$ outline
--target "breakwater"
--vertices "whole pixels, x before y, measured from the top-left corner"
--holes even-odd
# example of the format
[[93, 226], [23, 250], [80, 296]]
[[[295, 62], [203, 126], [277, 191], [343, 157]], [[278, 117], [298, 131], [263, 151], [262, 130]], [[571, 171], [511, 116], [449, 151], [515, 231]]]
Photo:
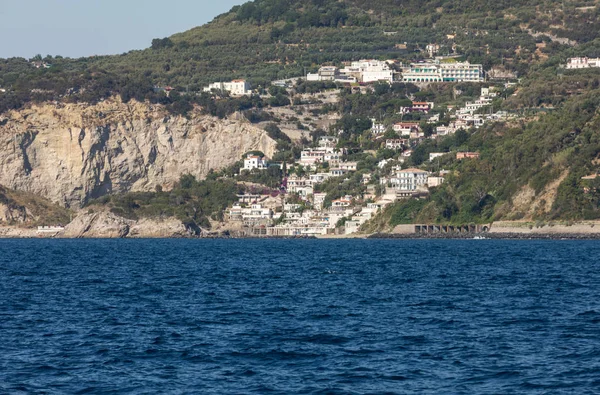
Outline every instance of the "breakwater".
[[460, 239], [464, 240], [473, 239], [519, 240], [600, 240], [600, 233], [491, 233], [487, 232], [485, 233], [376, 233], [367, 237], [370, 239]]

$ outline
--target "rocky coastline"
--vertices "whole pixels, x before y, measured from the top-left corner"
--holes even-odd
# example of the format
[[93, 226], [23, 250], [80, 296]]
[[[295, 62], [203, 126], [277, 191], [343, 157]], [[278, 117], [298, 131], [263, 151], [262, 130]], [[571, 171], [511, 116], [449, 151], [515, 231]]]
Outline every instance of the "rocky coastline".
[[508, 221], [498, 222], [481, 228], [471, 227], [462, 227], [463, 231], [450, 231], [420, 232], [413, 226], [398, 227], [375, 233], [357, 233], [314, 236], [310, 235], [288, 236], [259, 236], [251, 234], [237, 223], [213, 221], [211, 228], [204, 229], [198, 228], [191, 229], [177, 218], [169, 217], [130, 219], [119, 216], [109, 210], [90, 210], [86, 212], [82, 211], [63, 228], [55, 232], [50, 232], [46, 229], [38, 230], [34, 222], [0, 226], [0, 238], [62, 238], [66, 239], [89, 238], [106, 239], [129, 238], [149, 238], [228, 239], [321, 239], [325, 240], [358, 238], [365, 239], [415, 239], [432, 240], [451, 239], [458, 240], [481, 239], [512, 240], [600, 240], [600, 221], [585, 221], [577, 223], [553, 224], [549, 226], [532, 226], [529, 222]]
[[193, 234], [181, 227], [173, 228], [172, 223], [168, 230], [159, 230], [155, 228], [145, 231], [140, 231], [136, 225], [130, 229], [129, 226], [114, 228], [109, 227], [103, 231], [95, 231], [75, 232], [67, 230], [51, 234], [38, 234], [35, 228], [0, 227], [0, 239], [23, 239], [27, 238], [54, 239], [110, 239], [127, 238], [146, 239], [150, 238], [161, 239], [246, 239], [251, 240], [266, 239], [289, 240], [316, 239], [323, 240], [346, 239], [415, 240], [600, 240], [600, 233], [469, 233], [445, 233], [425, 234], [413, 233], [409, 234], [383, 233], [356, 235], [341, 235], [317, 237], [313, 236], [256, 236], [248, 235], [238, 232], [219, 231], [215, 232], [204, 231], [197, 235]]

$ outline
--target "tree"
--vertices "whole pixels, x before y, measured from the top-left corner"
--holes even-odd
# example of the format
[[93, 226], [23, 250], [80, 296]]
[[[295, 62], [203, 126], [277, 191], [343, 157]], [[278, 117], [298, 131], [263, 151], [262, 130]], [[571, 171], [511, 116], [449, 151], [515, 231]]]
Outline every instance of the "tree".
[[151, 49], [156, 50], [166, 48], [170, 48], [174, 45], [170, 38], [164, 38], [162, 39], [156, 38], [152, 40], [151, 45]]
[[393, 130], [393, 128], [389, 127], [384, 134], [384, 138], [387, 139], [398, 139], [399, 137], [399, 136], [396, 131]]
[[414, 149], [410, 158], [413, 165], [418, 166], [420, 165], [428, 159], [428, 156], [425, 147], [421, 144]]
[[387, 83], [379, 82], [374, 85], [374, 93], [379, 96], [384, 95], [390, 92], [390, 85]]
[[422, 125], [422, 130], [424, 134], [425, 137], [429, 137], [433, 135], [435, 131], [435, 129], [434, 125], [427, 123], [426, 123]]
[[462, 146], [462, 145], [468, 141], [469, 137], [469, 135], [465, 130], [461, 128], [462, 129], [457, 130], [454, 135], [455, 141], [455, 145], [458, 147]]

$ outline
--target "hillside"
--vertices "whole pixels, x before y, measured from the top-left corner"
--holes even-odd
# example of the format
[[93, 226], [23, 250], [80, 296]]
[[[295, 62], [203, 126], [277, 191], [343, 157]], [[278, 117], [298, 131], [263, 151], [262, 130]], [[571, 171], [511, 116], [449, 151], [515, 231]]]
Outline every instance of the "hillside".
[[70, 220], [71, 211], [54, 204], [48, 200], [31, 193], [20, 191], [11, 190], [0, 185], [0, 225], [15, 225], [23, 227], [32, 227], [40, 225], [57, 224], [67, 224]]
[[[177, 184], [183, 174], [257, 183], [276, 190], [281, 181], [281, 172], [238, 174], [242, 154], [259, 150], [283, 170], [302, 178], [308, 170], [298, 165], [301, 150], [316, 146], [321, 135], [337, 136], [343, 160], [358, 164], [352, 175], [325, 180], [313, 190], [327, 194], [324, 205], [350, 194], [365, 206], [384, 192], [378, 181], [390, 177], [391, 168], [377, 165], [383, 160], [447, 175], [442, 185], [430, 188], [426, 198], [396, 201], [367, 229], [374, 230], [387, 226], [413, 222], [436, 223], [485, 223], [498, 220], [552, 221], [600, 218], [600, 183], [586, 177], [600, 172], [600, 69], [566, 70], [563, 66], [568, 58], [578, 56], [600, 57], [600, 6], [598, 0], [566, 1], [360, 0], [259, 0], [238, 6], [205, 25], [167, 38], [155, 38], [148, 49], [120, 55], [74, 59], [57, 57], [0, 60], [0, 135], [3, 139], [0, 184], [40, 194], [68, 207], [78, 207], [93, 202], [134, 221], [147, 216], [170, 216], [205, 227], [209, 217], [222, 219], [224, 207], [217, 204], [202, 206], [203, 200], [218, 183], [194, 184], [193, 193]], [[362, 59], [396, 60], [393, 67], [428, 58], [426, 45], [439, 44], [439, 55], [452, 55], [457, 59], [482, 64], [489, 77], [486, 82], [443, 83], [419, 86], [410, 83], [378, 84], [366, 87], [301, 82], [286, 89], [270, 85], [274, 80], [301, 76], [326, 64], [341, 66], [345, 62]], [[498, 93], [479, 113], [498, 111], [510, 115], [478, 127], [467, 127], [447, 136], [434, 131], [449, 124], [456, 109], [476, 99], [484, 88]], [[378, 117], [387, 130], [383, 138], [399, 138], [391, 129], [396, 121], [415, 121], [426, 133], [412, 141], [408, 156], [388, 148], [371, 133], [372, 119]], [[235, 97], [222, 93], [200, 93], [209, 82], [246, 78], [256, 90], [252, 95]], [[429, 102], [435, 105], [428, 116], [400, 112], [414, 102]], [[477, 151], [479, 160], [456, 160], [456, 152]], [[431, 153], [445, 154], [433, 163], [427, 159]], [[363, 199], [370, 187], [378, 194]], [[178, 210], [166, 207], [178, 199]], [[232, 200], [233, 183], [225, 201]], [[313, 171], [329, 171], [328, 164]], [[340, 227], [350, 218], [340, 218]]]
[[589, 220], [600, 218], [600, 179], [587, 180], [581, 178], [599, 172], [600, 155], [600, 79], [597, 74], [593, 83], [595, 88], [575, 97], [567, 98], [560, 109], [525, 124], [498, 123], [463, 136], [458, 135], [439, 140], [433, 140], [418, 147], [424, 156], [430, 152], [471, 150], [481, 153], [479, 160], [457, 160], [449, 154], [425, 167], [434, 171], [441, 166], [453, 173], [442, 186], [432, 189], [429, 199], [413, 201], [402, 201], [389, 208], [387, 214], [392, 225], [411, 223], [486, 223], [498, 220], [512, 220], [549, 221], [562, 219]]
[[[210, 82], [238, 78], [248, 79], [254, 86], [264, 85], [275, 79], [299, 76], [323, 63], [356, 60], [363, 58], [395, 58], [408, 60], [422, 57], [417, 51], [430, 43], [440, 43], [443, 52], [450, 52], [453, 46], [471, 62], [484, 64], [488, 68], [497, 64], [526, 75], [532, 65], [546, 58], [555, 62], [574, 55], [597, 55], [600, 50], [598, 23], [600, 16], [595, 0], [581, 1], [504, 1], [494, 2], [457, 0], [449, 1], [403, 1], [385, 0], [371, 1], [303, 0], [259, 0], [234, 8], [206, 25], [163, 39], [155, 39], [149, 49], [118, 55], [76, 59], [44, 58], [53, 67], [36, 69], [24, 59], [0, 60], [0, 87], [9, 87], [11, 94], [0, 96], [0, 111], [16, 107], [29, 100], [45, 100], [68, 96], [69, 100], [89, 102], [117, 93], [138, 98], [143, 97], [158, 101], [152, 94], [153, 85], [173, 86], [180, 92], [197, 91]], [[535, 43], [548, 43], [540, 52]]]

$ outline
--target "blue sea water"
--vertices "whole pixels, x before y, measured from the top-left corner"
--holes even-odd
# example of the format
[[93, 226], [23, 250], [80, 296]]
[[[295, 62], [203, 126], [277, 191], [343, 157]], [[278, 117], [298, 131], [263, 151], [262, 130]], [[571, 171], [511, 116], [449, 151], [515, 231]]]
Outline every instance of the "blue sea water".
[[600, 242], [588, 241], [391, 240], [0, 240], [0, 394], [563, 394], [600, 394]]

